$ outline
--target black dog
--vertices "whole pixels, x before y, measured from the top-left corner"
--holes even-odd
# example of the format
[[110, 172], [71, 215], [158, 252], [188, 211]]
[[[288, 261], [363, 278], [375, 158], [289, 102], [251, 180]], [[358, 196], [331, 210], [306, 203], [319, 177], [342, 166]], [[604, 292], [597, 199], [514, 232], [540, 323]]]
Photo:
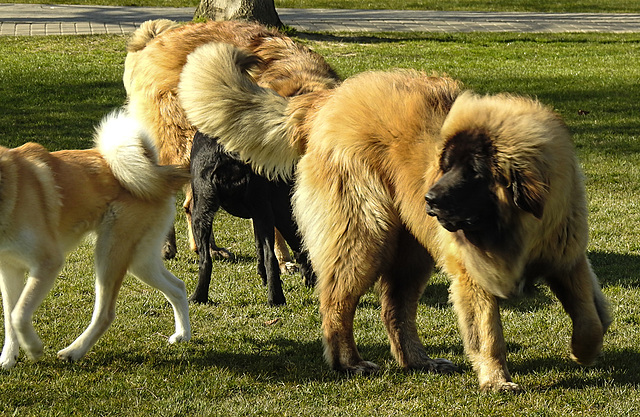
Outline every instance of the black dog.
[[193, 232], [199, 256], [199, 277], [197, 287], [189, 300], [202, 303], [208, 302], [208, 292], [211, 276], [212, 261], [210, 251], [211, 228], [214, 215], [221, 207], [230, 214], [239, 217], [252, 219], [256, 244], [258, 272], [268, 289], [268, 301], [270, 305], [280, 305], [286, 303], [282, 289], [279, 264], [274, 252], [274, 226], [280, 232], [293, 252], [307, 286], [315, 286], [315, 277], [306, 252], [301, 249], [301, 240], [292, 215], [291, 199], [292, 183], [279, 180], [272, 181], [253, 172], [250, 166], [225, 151], [215, 138], [197, 132], [194, 138], [191, 153], [191, 183], [193, 194], [191, 211]]

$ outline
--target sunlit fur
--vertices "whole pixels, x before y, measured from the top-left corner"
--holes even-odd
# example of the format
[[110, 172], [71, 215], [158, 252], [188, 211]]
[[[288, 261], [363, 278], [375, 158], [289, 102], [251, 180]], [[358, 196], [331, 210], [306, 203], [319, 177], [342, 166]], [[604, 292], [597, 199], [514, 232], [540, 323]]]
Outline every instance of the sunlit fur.
[[[334, 369], [360, 373], [375, 371], [378, 366], [359, 357], [353, 334], [353, 318], [359, 298], [376, 282], [381, 298], [381, 313], [395, 357], [404, 368], [419, 368], [451, 373], [456, 367], [448, 361], [428, 358], [415, 327], [417, 304], [434, 264], [442, 268], [451, 276], [451, 299], [459, 319], [464, 345], [483, 390], [508, 391], [520, 389], [512, 382], [506, 364], [506, 351], [497, 299], [516, 294], [524, 281], [542, 277], [557, 295], [573, 321], [572, 355], [579, 363], [591, 364], [601, 351], [603, 335], [610, 322], [606, 302], [586, 256], [587, 216], [583, 182], [568, 131], [557, 115], [533, 99], [507, 95], [481, 96], [462, 91], [456, 80], [411, 71], [367, 72], [347, 80], [339, 87], [305, 102], [305, 112], [295, 97], [283, 111], [284, 99], [269, 97], [279, 105], [260, 108], [258, 97], [273, 94], [250, 86], [246, 71], [229, 69], [246, 61], [241, 54], [224, 45], [209, 60], [216, 82], [206, 78], [184, 80], [181, 89], [206, 92], [207, 99], [182, 102], [189, 118], [213, 101], [225, 102], [225, 106], [209, 107], [209, 119], [194, 122], [229, 147], [245, 150], [247, 159], [277, 173], [286, 145], [298, 150], [296, 172], [295, 213], [318, 280], [326, 359]], [[481, 183], [490, 197], [482, 200], [496, 207], [498, 235], [445, 229], [428, 211], [425, 197], [445, 174], [441, 159], [455, 142], [487, 137], [488, 143], [485, 178]], [[275, 124], [283, 124], [265, 145], [273, 149], [254, 153], [249, 142], [260, 135], [250, 131]], [[264, 123], [253, 123], [251, 116], [229, 117], [230, 108], [259, 113]], [[452, 166], [472, 159], [453, 154]]]
[[177, 90], [180, 74], [188, 56], [198, 47], [217, 42], [222, 42], [242, 48], [254, 54], [261, 63], [251, 74], [261, 86], [270, 88], [285, 97], [334, 87], [338, 82], [338, 77], [321, 56], [278, 31], [269, 29], [259, 24], [239, 21], [214, 21], [181, 25], [167, 20], [147, 21], [133, 34], [128, 46], [123, 81], [127, 92], [128, 108], [150, 132], [159, 150], [161, 164], [187, 164], [195, 128], [188, 122], [178, 101]]

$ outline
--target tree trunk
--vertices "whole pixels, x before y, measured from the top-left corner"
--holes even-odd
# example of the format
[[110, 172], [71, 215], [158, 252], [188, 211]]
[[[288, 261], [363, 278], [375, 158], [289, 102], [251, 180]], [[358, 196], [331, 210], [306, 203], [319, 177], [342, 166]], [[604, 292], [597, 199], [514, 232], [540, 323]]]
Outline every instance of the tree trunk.
[[283, 26], [276, 11], [275, 7], [274, 0], [201, 0], [195, 12], [194, 19], [203, 18], [219, 21], [224, 20], [246, 20], [257, 21], [268, 26], [273, 26], [279, 28]]

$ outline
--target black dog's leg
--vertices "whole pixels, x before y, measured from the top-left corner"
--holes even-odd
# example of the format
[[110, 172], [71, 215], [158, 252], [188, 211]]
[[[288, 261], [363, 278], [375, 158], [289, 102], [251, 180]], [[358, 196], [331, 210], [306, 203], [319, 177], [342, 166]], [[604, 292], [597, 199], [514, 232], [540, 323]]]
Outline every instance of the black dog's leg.
[[300, 271], [303, 277], [304, 284], [310, 288], [314, 287], [316, 284], [316, 276], [311, 265], [308, 253], [305, 249], [300, 251], [294, 251], [294, 256], [297, 262], [300, 266]]
[[267, 275], [268, 277], [267, 268], [265, 262], [264, 248], [267, 243], [265, 241], [263, 236], [261, 236], [256, 227], [255, 220], [252, 220], [252, 224], [254, 232], [254, 240], [256, 252], [257, 262], [257, 270], [258, 274], [261, 278], [263, 286], [268, 286], [268, 282]]
[[274, 252], [274, 243], [275, 239], [274, 224], [272, 218], [268, 214], [263, 212], [267, 216], [263, 217], [253, 218], [253, 223], [258, 261], [258, 268], [259, 274], [262, 268], [264, 274], [263, 279], [263, 283], [266, 280], [268, 295], [268, 302], [270, 306], [286, 304], [281, 282], [279, 264]]
[[199, 269], [198, 282], [194, 292], [190, 297], [190, 301], [201, 303], [207, 303], [212, 271], [211, 241], [215, 243], [212, 234], [212, 223], [215, 214], [220, 207], [219, 198], [211, 178], [211, 173], [215, 165], [212, 142], [202, 135], [195, 135], [191, 153], [191, 172], [192, 176], [191, 183], [192, 193], [190, 205], [191, 211], [191, 224], [193, 236], [199, 258]]
[[286, 222], [278, 222], [277, 226], [279, 231], [283, 236], [293, 252], [294, 257], [300, 268], [300, 272], [307, 287], [314, 287], [316, 283], [316, 276], [313, 270], [307, 251], [303, 249], [301, 239], [296, 225], [291, 215], [289, 218]]
[[194, 196], [192, 225], [194, 237], [198, 250], [199, 260], [199, 269], [198, 282], [194, 291], [190, 298], [190, 301], [200, 303], [208, 303], [208, 294], [212, 271], [211, 243], [212, 239], [212, 233], [211, 228], [214, 214], [219, 207], [209, 207], [203, 199]]

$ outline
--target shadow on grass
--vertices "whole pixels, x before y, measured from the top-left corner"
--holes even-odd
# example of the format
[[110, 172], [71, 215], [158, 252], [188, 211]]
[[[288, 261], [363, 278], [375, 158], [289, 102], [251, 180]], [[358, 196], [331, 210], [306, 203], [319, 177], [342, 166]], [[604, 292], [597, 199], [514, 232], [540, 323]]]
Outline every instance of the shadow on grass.
[[603, 286], [611, 285], [637, 288], [640, 287], [640, 256], [635, 255], [601, 252], [596, 251], [588, 254], [595, 272]]
[[[202, 342], [189, 347], [182, 348], [180, 352], [167, 354], [166, 350], [156, 351], [125, 350], [115, 355], [105, 352], [86, 359], [76, 365], [57, 363], [53, 366], [57, 369], [75, 367], [72, 372], [80, 374], [95, 372], [103, 368], [129, 368], [139, 366], [180, 374], [210, 372], [219, 369], [241, 376], [249, 376], [262, 379], [267, 377], [270, 381], [291, 384], [314, 382], [336, 382], [365, 377], [372, 378], [383, 377], [387, 373], [396, 374], [428, 372], [419, 370], [404, 371], [392, 359], [386, 344], [364, 344], [359, 346], [362, 356], [380, 365], [380, 373], [366, 376], [356, 375], [331, 370], [322, 358], [322, 341], [302, 342], [284, 338], [275, 338], [264, 345], [258, 340], [246, 340], [254, 343], [255, 352], [233, 352], [210, 349]], [[513, 363], [508, 360], [508, 365], [516, 380], [543, 373], [551, 375], [549, 381], [537, 386], [526, 386], [529, 391], [556, 389], [578, 389], [608, 385], [613, 386], [637, 386], [640, 382], [640, 352], [630, 349], [606, 350], [594, 367], [583, 367], [564, 357], [536, 357]], [[443, 356], [457, 364], [461, 373], [474, 373], [468, 361], [463, 355], [461, 346], [427, 345], [427, 353], [434, 358]], [[518, 349], [509, 343], [508, 353]], [[443, 379], [457, 376], [443, 375]]]
[[[243, 352], [236, 352], [212, 348], [209, 343], [201, 340], [193, 339], [187, 344], [168, 348], [154, 348], [147, 350], [131, 347], [116, 352], [98, 349], [76, 364], [57, 361], [41, 361], [37, 366], [69, 371], [77, 374], [98, 372], [106, 368], [117, 369], [135, 369], [139, 367], [151, 368], [160, 372], [181, 373], [207, 373], [220, 369], [239, 375], [248, 375], [258, 378], [268, 377], [269, 380], [285, 383], [303, 383], [311, 381], [323, 382], [347, 380], [354, 377], [374, 377], [378, 374], [366, 375], [356, 375], [332, 370], [323, 359], [323, 347], [320, 339], [306, 342], [279, 337], [264, 341], [250, 337], [242, 337]], [[399, 367], [390, 353], [388, 344], [363, 343], [357, 345], [363, 358], [380, 365], [379, 375], [384, 373], [427, 372], [420, 370], [406, 371]], [[426, 344], [426, 350], [430, 357], [437, 358], [443, 357], [456, 363], [462, 373], [470, 370], [462, 360], [463, 351], [461, 345], [451, 346], [447, 344]]]
[[[568, 359], [557, 357], [540, 357], [532, 358], [516, 364], [510, 364], [509, 368], [514, 374], [523, 375], [538, 373], [552, 372], [561, 376], [553, 380], [552, 387], [559, 388], [581, 388], [606, 385], [621, 386], [637, 386], [640, 382], [640, 352], [630, 349], [604, 350], [598, 361], [594, 366], [586, 367], [577, 364]], [[544, 386], [539, 389], [545, 389], [550, 387]]]

